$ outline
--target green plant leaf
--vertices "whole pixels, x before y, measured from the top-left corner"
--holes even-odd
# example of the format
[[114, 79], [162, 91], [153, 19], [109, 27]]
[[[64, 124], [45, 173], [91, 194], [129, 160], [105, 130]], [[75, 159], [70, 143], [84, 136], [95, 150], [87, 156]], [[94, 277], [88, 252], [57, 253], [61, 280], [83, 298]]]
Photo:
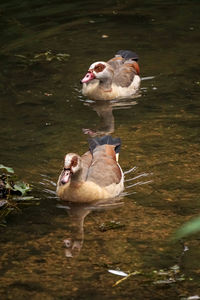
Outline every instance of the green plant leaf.
[[13, 189], [10, 183], [8, 182], [6, 182], [5, 187], [8, 191], [8, 192]]
[[0, 169], [5, 169], [8, 173], [12, 173], [13, 175], [14, 171], [13, 168], [4, 166], [3, 164], [0, 164]]
[[14, 184], [14, 189], [12, 190], [17, 191], [19, 191], [22, 195], [23, 196], [29, 191], [31, 190], [30, 186], [28, 186], [30, 185], [23, 182], [16, 182], [18, 183]]
[[175, 239], [179, 239], [186, 236], [196, 233], [199, 231], [200, 231], [200, 217], [196, 217], [198, 218], [195, 218], [187, 222], [181, 227], [177, 230], [174, 237]]

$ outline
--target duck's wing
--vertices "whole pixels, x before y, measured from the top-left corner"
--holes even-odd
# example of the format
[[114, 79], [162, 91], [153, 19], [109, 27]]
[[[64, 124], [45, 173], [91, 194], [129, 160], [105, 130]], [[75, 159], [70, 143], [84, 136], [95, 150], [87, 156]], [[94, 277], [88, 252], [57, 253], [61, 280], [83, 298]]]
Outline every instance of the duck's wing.
[[139, 67], [137, 62], [130, 60], [126, 60], [122, 66], [115, 70], [113, 79], [113, 83], [117, 85], [117, 86], [126, 87], [130, 86], [133, 81], [135, 76], [138, 75], [139, 75]]
[[101, 187], [106, 187], [113, 184], [118, 184], [121, 182], [123, 175], [121, 169], [118, 164], [116, 160], [116, 156], [115, 147], [114, 145], [109, 145], [104, 145], [98, 146], [94, 149], [93, 154], [93, 158], [92, 163], [89, 169], [88, 174], [87, 181], [91, 181], [95, 183]]
[[124, 61], [125, 61], [123, 57], [119, 55], [117, 55], [108, 61], [107, 62], [113, 69], [114, 71], [118, 69], [123, 65]]
[[86, 180], [88, 175], [89, 169], [91, 165], [93, 157], [92, 156], [92, 155], [90, 151], [87, 151], [86, 153], [81, 156], [82, 168], [82, 172], [81, 177], [83, 178], [80, 178], [84, 181]]
[[117, 85], [118, 86], [124, 87], [128, 87], [133, 82], [135, 75], [139, 75], [139, 66], [137, 62], [139, 58], [137, 54], [131, 51], [127, 50], [119, 50], [113, 58], [108, 61], [109, 64], [113, 67], [114, 71], [113, 83]]
[[134, 61], [138, 61], [139, 58], [137, 54], [136, 53], [129, 50], [119, 50], [115, 55], [115, 56], [108, 61], [106, 62], [109, 64], [113, 67], [114, 71], [115, 70], [121, 67], [127, 60]]

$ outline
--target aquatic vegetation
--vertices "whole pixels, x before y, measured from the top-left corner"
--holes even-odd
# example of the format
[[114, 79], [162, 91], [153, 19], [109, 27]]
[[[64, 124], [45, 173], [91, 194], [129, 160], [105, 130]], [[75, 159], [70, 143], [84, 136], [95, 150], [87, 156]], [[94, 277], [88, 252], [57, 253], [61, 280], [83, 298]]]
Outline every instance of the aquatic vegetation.
[[[186, 280], [185, 274], [181, 273], [181, 271], [179, 265], [175, 265], [165, 270], [152, 270], [154, 271], [148, 273], [144, 273], [141, 271], [136, 271], [129, 273], [124, 272], [119, 270], [108, 270], [108, 272], [115, 275], [122, 276], [123, 278], [117, 281], [113, 284], [113, 288], [114, 287], [120, 284], [124, 281], [128, 279], [129, 277], [138, 275], [143, 277], [143, 281], [149, 281], [149, 280], [155, 285], [166, 285]], [[190, 281], [193, 278], [189, 278]]]
[[99, 225], [99, 230], [103, 232], [106, 231], [114, 229], [117, 229], [125, 227], [125, 225], [120, 223], [121, 222], [117, 221], [111, 220], [112, 221], [105, 222]]
[[32, 64], [36, 62], [43, 62], [45, 61], [50, 62], [54, 60], [56, 60], [60, 62], [66, 61], [69, 59], [70, 55], [71, 54], [65, 53], [56, 53], [50, 50], [48, 50], [48, 51], [36, 54], [32, 57], [26, 55], [16, 54], [15, 57], [19, 59], [19, 62], [28, 64]]
[[0, 164], [0, 225], [4, 225], [5, 223], [5, 218], [9, 213], [20, 209], [19, 207], [19, 203], [24, 204], [31, 203], [30, 200], [34, 200], [36, 199], [32, 196], [26, 196], [31, 190], [31, 189], [30, 185], [22, 181], [19, 181], [12, 168], [4, 166], [3, 164]]

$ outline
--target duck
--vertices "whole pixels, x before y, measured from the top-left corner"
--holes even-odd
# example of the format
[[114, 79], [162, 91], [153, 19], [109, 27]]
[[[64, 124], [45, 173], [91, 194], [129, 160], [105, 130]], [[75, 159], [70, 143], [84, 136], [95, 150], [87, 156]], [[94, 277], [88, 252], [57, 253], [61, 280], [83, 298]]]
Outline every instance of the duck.
[[124, 177], [123, 172], [118, 162], [121, 143], [121, 138], [114, 138], [108, 135], [101, 137], [96, 137], [89, 140], [89, 150], [81, 156], [75, 153], [69, 153], [65, 155], [64, 162], [64, 166], [58, 178], [56, 191], [57, 195], [61, 200], [80, 203], [88, 203], [108, 199], [112, 199], [120, 195], [124, 188]]
[[102, 61], [98, 61], [91, 64], [86, 74], [80, 82], [82, 83], [82, 94], [92, 100], [109, 100], [127, 98], [131, 97], [138, 93], [139, 88], [141, 80], [140, 75], [140, 70], [138, 62], [139, 58], [137, 54], [129, 50], [119, 50], [114, 57], [106, 62]]

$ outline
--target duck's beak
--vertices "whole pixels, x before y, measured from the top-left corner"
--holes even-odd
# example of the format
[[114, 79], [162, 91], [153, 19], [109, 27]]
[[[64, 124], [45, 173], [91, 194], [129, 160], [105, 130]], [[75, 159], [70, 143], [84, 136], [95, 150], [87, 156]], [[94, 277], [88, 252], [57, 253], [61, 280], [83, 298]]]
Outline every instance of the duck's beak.
[[90, 69], [87, 74], [85, 76], [80, 82], [82, 83], [86, 83], [95, 78], [95, 75], [94, 74]]
[[69, 169], [65, 170], [62, 172], [62, 175], [60, 179], [60, 183], [64, 185], [65, 184], [68, 182], [71, 176], [71, 170]]

